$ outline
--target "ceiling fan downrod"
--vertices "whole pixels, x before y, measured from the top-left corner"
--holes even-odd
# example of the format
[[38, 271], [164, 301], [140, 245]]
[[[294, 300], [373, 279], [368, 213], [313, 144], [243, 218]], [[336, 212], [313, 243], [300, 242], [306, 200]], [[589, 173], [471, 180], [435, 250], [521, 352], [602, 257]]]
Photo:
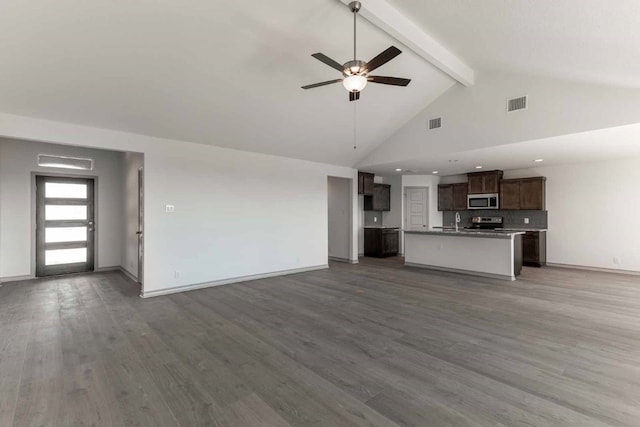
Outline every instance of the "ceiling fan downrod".
[[348, 5], [353, 14], [353, 31], [354, 35], [353, 50], [353, 58], [355, 62], [357, 60], [356, 43], [356, 24], [357, 14], [361, 8], [361, 2], [357, 1], [353, 1]]

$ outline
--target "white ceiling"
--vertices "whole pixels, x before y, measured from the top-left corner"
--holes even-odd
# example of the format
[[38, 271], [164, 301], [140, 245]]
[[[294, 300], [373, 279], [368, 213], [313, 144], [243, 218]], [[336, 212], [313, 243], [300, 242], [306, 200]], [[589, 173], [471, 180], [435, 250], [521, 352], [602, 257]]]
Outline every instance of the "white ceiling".
[[640, 21], [640, 0], [480, 0], [387, 0], [393, 5], [473, 67], [484, 70], [508, 70], [604, 84], [610, 84], [640, 88], [640, 39], [638, 30]]
[[[482, 170], [507, 170], [524, 169], [541, 166], [547, 166], [586, 162], [604, 161], [614, 159], [640, 156], [640, 123], [586, 132], [559, 136], [462, 152], [440, 154], [422, 158], [418, 157], [405, 161], [369, 167], [365, 170], [381, 175], [401, 175], [411, 171], [415, 174], [430, 174], [437, 170], [439, 176], [455, 175], [478, 171], [475, 167], [482, 166]], [[535, 162], [536, 159], [543, 159], [542, 163]], [[395, 171], [396, 168], [402, 168], [402, 172]]]
[[0, 6], [0, 106], [2, 112], [305, 159], [352, 166], [455, 82], [361, 18], [359, 22], [359, 58], [368, 60], [394, 43], [405, 52], [379, 70], [379, 74], [412, 78], [409, 88], [369, 85], [357, 103], [358, 150], [352, 150], [354, 103], [347, 102], [347, 94], [340, 84], [304, 91], [299, 86], [340, 77], [339, 73], [309, 56], [318, 50], [343, 63], [351, 57], [352, 19], [348, 9], [337, 0], [219, 1], [160, 2], [95, 0], [64, 0], [31, 2], [22, 0], [2, 0]]

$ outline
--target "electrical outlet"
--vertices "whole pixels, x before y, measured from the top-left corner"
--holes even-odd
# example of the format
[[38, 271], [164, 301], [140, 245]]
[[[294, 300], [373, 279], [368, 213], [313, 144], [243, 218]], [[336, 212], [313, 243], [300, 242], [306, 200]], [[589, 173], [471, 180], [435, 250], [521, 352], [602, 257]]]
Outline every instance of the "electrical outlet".
[[377, 217], [374, 216], [374, 222], [377, 222]]
[[171, 213], [175, 212], [175, 207], [176, 206], [167, 204], [165, 207], [165, 212], [167, 213]]
[[618, 265], [620, 264], [620, 258], [618, 257], [614, 257], [613, 260], [613, 264]]
[[524, 224], [529, 224], [529, 218], [524, 218]]
[[180, 272], [178, 271], [174, 271], [174, 277], [175, 279], [179, 279], [180, 277]]

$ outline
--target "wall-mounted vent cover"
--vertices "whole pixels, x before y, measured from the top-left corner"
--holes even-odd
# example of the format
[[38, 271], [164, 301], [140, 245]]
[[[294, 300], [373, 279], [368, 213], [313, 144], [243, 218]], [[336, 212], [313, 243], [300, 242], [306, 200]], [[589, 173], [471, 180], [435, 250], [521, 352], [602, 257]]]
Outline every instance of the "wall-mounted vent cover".
[[93, 170], [93, 159], [79, 158], [60, 156], [54, 155], [38, 154], [38, 166], [44, 167], [60, 168], [82, 170]]
[[521, 97], [515, 98], [507, 100], [507, 112], [510, 112], [527, 109], [528, 105], [528, 101], [527, 96], [523, 96]]
[[436, 118], [430, 119], [428, 123], [428, 129], [430, 130], [440, 128], [442, 127], [442, 117], [438, 117]]

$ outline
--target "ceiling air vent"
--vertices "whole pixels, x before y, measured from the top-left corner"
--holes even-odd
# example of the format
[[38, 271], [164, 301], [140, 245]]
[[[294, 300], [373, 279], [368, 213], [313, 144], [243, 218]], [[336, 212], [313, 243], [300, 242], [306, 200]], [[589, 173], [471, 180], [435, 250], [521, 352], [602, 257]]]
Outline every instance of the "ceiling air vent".
[[516, 98], [510, 99], [507, 102], [507, 112], [511, 112], [520, 110], [524, 110], [528, 108], [528, 103], [527, 96], [524, 96]]
[[442, 117], [438, 117], [436, 118], [430, 119], [428, 123], [428, 129], [430, 130], [440, 128], [442, 127]]

